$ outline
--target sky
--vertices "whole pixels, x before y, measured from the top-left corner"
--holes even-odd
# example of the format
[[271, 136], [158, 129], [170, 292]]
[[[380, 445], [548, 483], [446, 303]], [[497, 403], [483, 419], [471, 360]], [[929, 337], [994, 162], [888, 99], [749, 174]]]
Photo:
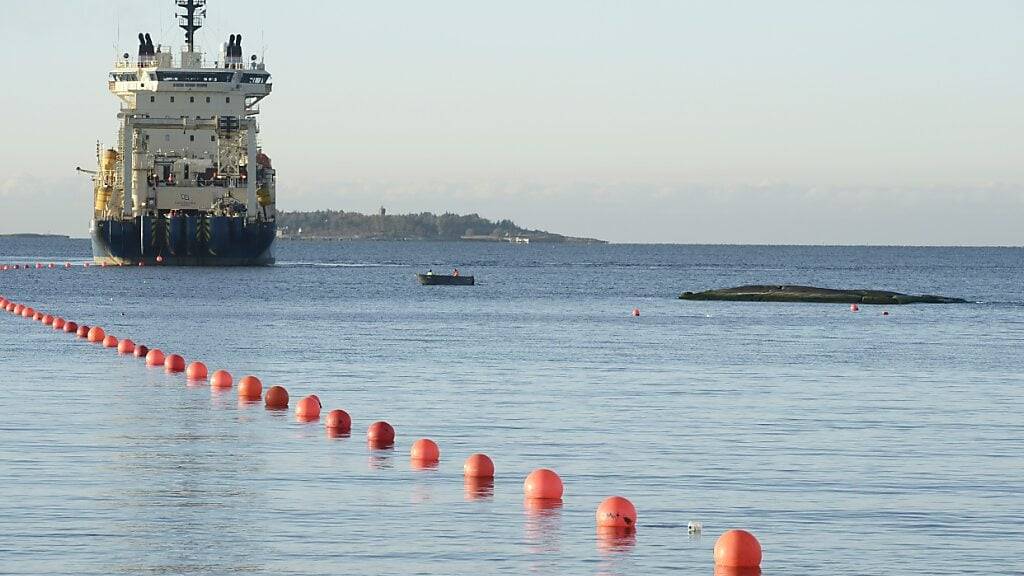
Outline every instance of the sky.
[[[230, 33], [242, 33], [244, 53], [263, 56], [273, 79], [273, 93], [261, 105], [261, 140], [277, 171], [279, 210], [337, 209], [363, 212], [467, 212], [554, 232], [625, 242], [816, 244], [1024, 245], [1024, 2], [923, 0], [625, 1], [576, 0], [497, 2], [473, 0], [397, 1], [209, 0], [206, 24], [196, 41], [211, 56]], [[0, 233], [41, 232], [86, 236], [91, 215], [91, 183], [73, 167], [94, 167], [96, 140], [110, 146], [116, 137], [118, 100], [106, 90], [106, 76], [117, 53], [134, 52], [139, 30], [177, 50], [183, 39], [172, 0], [35, 0], [3, 3], [0, 104]]]

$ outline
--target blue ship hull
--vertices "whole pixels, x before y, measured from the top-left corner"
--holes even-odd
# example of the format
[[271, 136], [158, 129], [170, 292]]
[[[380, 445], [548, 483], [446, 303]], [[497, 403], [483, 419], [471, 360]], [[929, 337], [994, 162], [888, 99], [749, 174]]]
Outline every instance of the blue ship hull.
[[91, 229], [93, 256], [96, 263], [137, 265], [137, 263], [156, 264], [159, 256], [161, 265], [196, 266], [256, 266], [273, 264], [272, 246], [276, 233], [276, 223], [272, 221], [246, 222], [245, 217], [215, 216], [205, 214], [167, 217], [141, 216], [129, 219], [94, 220]]

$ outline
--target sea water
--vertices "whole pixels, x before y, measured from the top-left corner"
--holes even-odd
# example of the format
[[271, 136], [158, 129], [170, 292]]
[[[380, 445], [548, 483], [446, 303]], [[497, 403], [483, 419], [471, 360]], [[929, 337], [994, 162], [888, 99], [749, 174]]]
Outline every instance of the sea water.
[[[763, 574], [1004, 574], [1024, 572], [1024, 249], [938, 248], [576, 245], [379, 242], [278, 242], [278, 265], [265, 268], [83, 268], [89, 244], [81, 240], [0, 238], [0, 263], [74, 262], [75, 268], [0, 272], [0, 295], [153, 347], [289, 389], [293, 400], [316, 392], [327, 409], [344, 408], [354, 419], [351, 437], [328, 438], [322, 425], [238, 402], [233, 390], [220, 393], [31, 321], [0, 313], [0, 572], [51, 574], [597, 574], [712, 573], [713, 540], [727, 528], [744, 528], [758, 535], [764, 550]], [[748, 283], [798, 284], [942, 294], [971, 300], [963, 305], [864, 306], [855, 314], [846, 305], [695, 302], [677, 300], [678, 293]], [[595, 506], [608, 495], [626, 495], [639, 509], [636, 537], [609, 541], [594, 530]], [[555, 469], [566, 484], [561, 508], [538, 511], [523, 507], [522, 480], [538, 466]], [[493, 487], [472, 491], [462, 481], [462, 461], [474, 451], [490, 454], [497, 470]], [[475, 287], [418, 286], [413, 273], [455, 267], [478, 278]], [[437, 469], [411, 468], [408, 447], [420, 436], [437, 440], [443, 454]], [[368, 450], [364, 430], [374, 420], [388, 420], [398, 431], [394, 450]]]

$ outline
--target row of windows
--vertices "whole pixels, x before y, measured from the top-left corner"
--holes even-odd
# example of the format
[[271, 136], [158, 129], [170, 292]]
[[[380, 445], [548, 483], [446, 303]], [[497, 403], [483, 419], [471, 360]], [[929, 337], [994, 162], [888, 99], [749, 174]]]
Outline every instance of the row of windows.
[[[190, 95], [189, 100], [190, 104], [195, 102], [195, 97]], [[170, 95], [169, 100], [173, 104], [175, 101], [175, 97]], [[205, 99], [206, 103], [210, 103], [212, 98], [208, 96]], [[225, 102], [230, 103], [232, 98], [229, 97], [225, 97]], [[155, 96], [150, 96], [150, 103], [155, 102]]]
[[[164, 140], [168, 142], [171, 140], [171, 136], [168, 134], [164, 134]], [[211, 143], [216, 141], [216, 136], [211, 134], [210, 139]], [[189, 135], [190, 142], [195, 142], [195, 135]], [[149, 140], [149, 136], [147, 133], [144, 138], [148, 141]]]

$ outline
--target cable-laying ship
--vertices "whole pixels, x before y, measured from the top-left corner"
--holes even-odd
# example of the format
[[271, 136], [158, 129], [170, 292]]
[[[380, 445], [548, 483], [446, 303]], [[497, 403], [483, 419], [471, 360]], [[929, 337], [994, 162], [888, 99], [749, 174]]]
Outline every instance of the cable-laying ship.
[[257, 123], [258, 103], [271, 92], [271, 76], [254, 54], [247, 62], [243, 55], [241, 34], [232, 34], [220, 50], [219, 58], [209, 67], [194, 46], [194, 34], [203, 24], [206, 0], [174, 0], [184, 13], [177, 16], [179, 26], [185, 30], [185, 44], [176, 60], [169, 47], [154, 44], [148, 33], [140, 33], [137, 60], [126, 53], [116, 61], [107, 86], [121, 101], [117, 146], [105, 149], [97, 145], [98, 171], [86, 171], [94, 174], [94, 214], [90, 228], [95, 262], [112, 264], [162, 263], [166, 265], [265, 265], [273, 263], [272, 246], [276, 233], [275, 210], [275, 173], [270, 160], [259, 148]]

